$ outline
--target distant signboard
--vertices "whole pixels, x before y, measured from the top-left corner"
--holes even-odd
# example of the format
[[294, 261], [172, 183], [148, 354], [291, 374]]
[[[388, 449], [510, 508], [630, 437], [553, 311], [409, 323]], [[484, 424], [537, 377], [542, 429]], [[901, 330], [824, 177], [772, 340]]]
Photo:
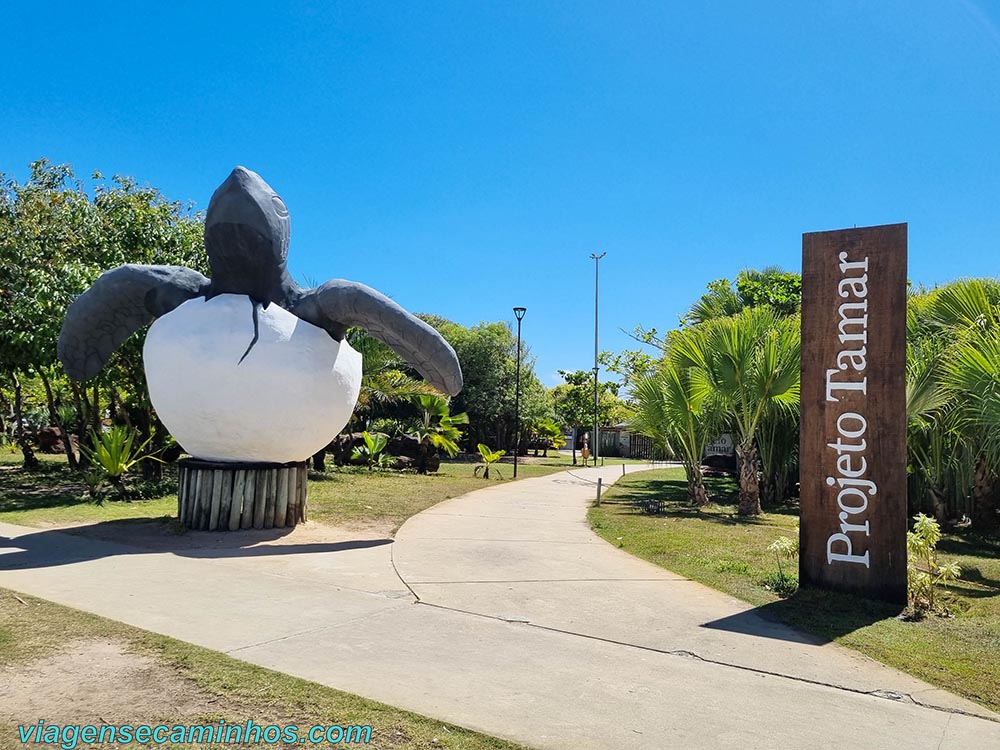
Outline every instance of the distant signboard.
[[735, 454], [735, 447], [731, 434], [724, 434], [719, 436], [707, 444], [703, 455], [708, 456], [719, 455], [730, 456]]
[[907, 587], [906, 528], [906, 432], [905, 399], [907, 224], [803, 234], [801, 409], [801, 481], [800, 582], [905, 604]]

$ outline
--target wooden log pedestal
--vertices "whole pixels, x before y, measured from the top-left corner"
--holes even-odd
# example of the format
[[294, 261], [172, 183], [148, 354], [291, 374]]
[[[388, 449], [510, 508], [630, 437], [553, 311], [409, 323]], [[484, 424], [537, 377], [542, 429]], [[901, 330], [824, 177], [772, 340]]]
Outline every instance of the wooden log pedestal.
[[306, 462], [283, 464], [219, 462], [212, 462], [189, 458], [179, 461], [178, 514], [181, 523], [190, 529], [214, 531], [236, 531], [242, 529], [265, 529], [279, 527], [291, 527], [306, 520], [307, 500], [307, 466]]

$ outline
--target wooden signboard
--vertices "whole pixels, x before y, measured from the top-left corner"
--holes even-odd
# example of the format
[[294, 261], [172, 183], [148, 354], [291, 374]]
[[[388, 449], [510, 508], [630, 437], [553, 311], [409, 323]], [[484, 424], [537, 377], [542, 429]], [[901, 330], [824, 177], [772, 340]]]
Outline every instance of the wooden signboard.
[[905, 405], [907, 224], [803, 234], [801, 408], [801, 474], [800, 583], [906, 603], [906, 424]]

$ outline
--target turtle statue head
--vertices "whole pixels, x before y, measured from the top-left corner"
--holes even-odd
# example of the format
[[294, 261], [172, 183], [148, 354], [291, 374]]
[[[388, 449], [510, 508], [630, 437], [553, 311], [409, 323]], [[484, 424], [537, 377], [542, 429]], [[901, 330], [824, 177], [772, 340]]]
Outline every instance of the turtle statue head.
[[286, 264], [290, 234], [289, 212], [283, 201], [259, 175], [239, 165], [215, 191], [208, 206], [205, 225], [205, 244], [211, 268], [214, 294], [230, 293], [245, 294], [261, 302], [267, 302], [274, 289], [281, 285], [286, 273]]

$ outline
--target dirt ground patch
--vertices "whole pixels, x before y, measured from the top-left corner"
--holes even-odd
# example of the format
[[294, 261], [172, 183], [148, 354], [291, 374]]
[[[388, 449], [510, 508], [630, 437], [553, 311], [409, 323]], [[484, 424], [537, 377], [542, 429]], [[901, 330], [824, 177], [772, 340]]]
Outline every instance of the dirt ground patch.
[[182, 677], [150, 656], [137, 653], [124, 641], [97, 638], [72, 641], [62, 650], [27, 664], [0, 667], [0, 722], [12, 725], [37, 723], [40, 719], [48, 723], [156, 723], [161, 720], [200, 716], [227, 708], [220, 699], [202, 690], [192, 681]]
[[[249, 664], [219, 653], [36, 598], [0, 588], [0, 750], [60, 747], [49, 739], [40, 744], [19, 742], [18, 725], [35, 725], [43, 719], [49, 727], [92, 725], [244, 725], [249, 719], [259, 726], [316, 726], [371, 727], [371, 740], [348, 743], [346, 747], [390, 747], [402, 750], [514, 750], [515, 745], [304, 680]], [[203, 740], [142, 744], [150, 750], [214, 750], [235, 745], [208, 737]], [[244, 741], [240, 748], [330, 748], [330, 742], [268, 743], [263, 738]], [[94, 750], [111, 750], [123, 744], [86, 745]]]

